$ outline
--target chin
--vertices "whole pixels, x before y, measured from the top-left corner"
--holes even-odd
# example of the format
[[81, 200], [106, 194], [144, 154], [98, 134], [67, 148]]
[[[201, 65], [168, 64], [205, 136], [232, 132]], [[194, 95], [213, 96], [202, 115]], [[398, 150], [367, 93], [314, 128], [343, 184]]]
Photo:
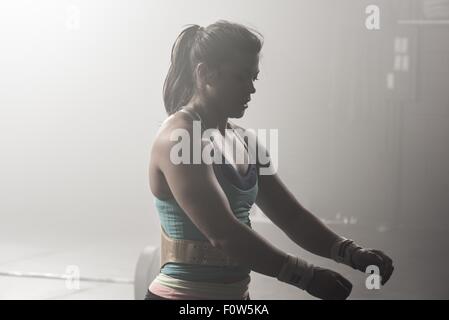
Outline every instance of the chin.
[[246, 110], [242, 110], [244, 111], [241, 111], [237, 118], [242, 118], [245, 114]]
[[231, 118], [242, 118], [244, 115], [246, 111], [246, 108], [244, 108], [240, 107], [233, 110], [230, 113], [228, 117]]
[[240, 110], [233, 112], [234, 113], [228, 115], [228, 118], [236, 118], [234, 119], [242, 118], [244, 115], [245, 114], [245, 110]]

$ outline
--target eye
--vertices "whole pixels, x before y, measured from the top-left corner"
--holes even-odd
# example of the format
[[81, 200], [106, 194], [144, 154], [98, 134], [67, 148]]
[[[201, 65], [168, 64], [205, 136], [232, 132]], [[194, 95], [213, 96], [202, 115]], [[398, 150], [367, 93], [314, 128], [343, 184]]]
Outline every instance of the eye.
[[259, 80], [258, 76], [253, 77], [251, 78], [251, 76], [247, 74], [236, 74], [236, 78], [241, 81], [248, 81], [246, 80], [250, 79], [252, 80], [250, 81], [255, 81]]

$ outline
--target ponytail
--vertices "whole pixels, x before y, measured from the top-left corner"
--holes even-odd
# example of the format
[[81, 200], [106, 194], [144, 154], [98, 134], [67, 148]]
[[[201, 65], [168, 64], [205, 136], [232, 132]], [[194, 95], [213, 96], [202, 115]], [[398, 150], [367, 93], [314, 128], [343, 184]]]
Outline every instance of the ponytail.
[[170, 115], [176, 112], [192, 98], [194, 87], [194, 81], [191, 55], [192, 47], [196, 39], [197, 34], [201, 27], [197, 25], [192, 25], [182, 31], [176, 40], [172, 48], [171, 55], [171, 64], [166, 78], [164, 83], [163, 92], [164, 103], [167, 114]]

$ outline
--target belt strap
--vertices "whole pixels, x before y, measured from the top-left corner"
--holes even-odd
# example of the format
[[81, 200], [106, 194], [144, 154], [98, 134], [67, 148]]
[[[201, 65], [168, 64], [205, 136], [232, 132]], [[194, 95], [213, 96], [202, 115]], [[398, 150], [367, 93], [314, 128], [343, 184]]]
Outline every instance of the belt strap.
[[209, 242], [191, 240], [181, 239], [174, 239], [170, 238], [161, 226], [161, 247], [160, 264], [161, 268], [167, 263], [171, 262], [178, 263], [217, 266], [237, 266], [240, 264], [232, 259], [221, 250], [212, 246]]

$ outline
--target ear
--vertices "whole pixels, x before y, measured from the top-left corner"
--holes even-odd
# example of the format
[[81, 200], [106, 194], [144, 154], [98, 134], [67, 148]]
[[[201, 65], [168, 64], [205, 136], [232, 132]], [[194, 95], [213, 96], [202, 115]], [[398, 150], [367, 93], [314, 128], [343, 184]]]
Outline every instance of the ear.
[[218, 72], [217, 68], [213, 68], [205, 63], [204, 62], [200, 62], [197, 66], [195, 72], [200, 86], [210, 85], [213, 86], [215, 85], [218, 78]]

